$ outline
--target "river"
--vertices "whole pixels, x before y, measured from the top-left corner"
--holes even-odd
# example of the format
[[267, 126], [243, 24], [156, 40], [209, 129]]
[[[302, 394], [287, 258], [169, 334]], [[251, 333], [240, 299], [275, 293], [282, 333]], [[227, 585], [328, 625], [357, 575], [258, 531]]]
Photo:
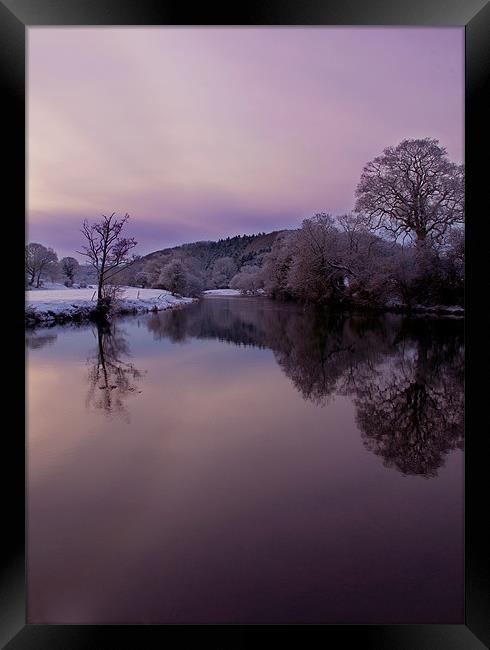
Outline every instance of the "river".
[[182, 309], [121, 318], [108, 327], [64, 325], [27, 332], [27, 619], [29, 623], [462, 623], [464, 619], [463, 507], [464, 499], [463, 373], [464, 369], [463, 326], [461, 320], [334, 314], [260, 298], [210, 297]]

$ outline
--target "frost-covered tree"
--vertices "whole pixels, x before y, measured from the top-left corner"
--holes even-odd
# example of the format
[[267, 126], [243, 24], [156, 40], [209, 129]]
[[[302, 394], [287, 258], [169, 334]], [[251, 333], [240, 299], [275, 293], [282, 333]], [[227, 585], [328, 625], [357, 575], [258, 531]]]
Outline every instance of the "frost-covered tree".
[[200, 295], [204, 289], [204, 282], [202, 276], [199, 274], [192, 273], [189, 269], [186, 272], [185, 291], [185, 295], [191, 297], [196, 297]]
[[172, 258], [172, 255], [163, 255], [157, 257], [146, 260], [141, 270], [147, 276], [147, 280], [148, 286], [155, 288], [161, 288], [158, 282], [161, 271], [164, 266], [169, 263]]
[[136, 285], [145, 288], [150, 284], [148, 273], [144, 271], [140, 271], [136, 273], [134, 280]]
[[388, 271], [391, 267], [391, 260], [401, 246], [388, 242], [366, 228], [358, 214], [346, 214], [338, 217], [337, 221], [341, 235], [341, 243], [340, 256], [344, 264], [351, 272], [344, 275], [344, 282], [347, 297], [350, 301], [360, 305], [371, 306], [384, 303], [389, 293], [390, 288], [387, 282]]
[[222, 257], [215, 260], [212, 271], [211, 278], [211, 283], [214, 288], [227, 288], [231, 279], [237, 272], [237, 266], [234, 260], [230, 257]]
[[263, 282], [260, 268], [256, 266], [244, 266], [231, 280], [229, 284], [230, 288], [239, 290], [243, 293], [248, 293], [255, 294], [263, 286]]
[[47, 274], [52, 267], [56, 265], [58, 260], [56, 252], [52, 248], [48, 248], [41, 244], [37, 243], [29, 243], [25, 248], [25, 269], [28, 280], [28, 284], [32, 286], [36, 282], [35, 287], [39, 287], [42, 276]]
[[355, 210], [363, 215], [366, 224], [370, 229], [384, 232], [398, 241], [414, 241], [421, 248], [427, 243], [440, 243], [449, 228], [456, 224], [464, 222], [464, 166], [450, 161], [445, 148], [439, 145], [438, 140], [430, 138], [404, 140], [395, 147], [388, 147], [378, 156], [365, 165], [356, 192], [357, 199]]
[[173, 259], [161, 269], [160, 275], [158, 281], [159, 285], [175, 294], [184, 294], [186, 287], [186, 271], [183, 262], [179, 259]]
[[75, 258], [71, 257], [64, 257], [60, 262], [60, 266], [62, 273], [70, 284], [73, 284], [75, 275], [79, 268], [79, 263]]
[[293, 255], [292, 246], [293, 233], [289, 232], [283, 232], [275, 240], [270, 252], [264, 256], [262, 272], [263, 284], [265, 292], [272, 298], [281, 298], [290, 297], [290, 292], [288, 286], [288, 275], [291, 267]]
[[437, 259], [436, 274], [434, 280], [438, 283], [436, 285], [438, 302], [451, 305], [455, 304], [463, 306], [464, 301], [465, 259], [465, 244], [464, 229], [457, 227], [448, 232], [444, 247]]
[[288, 274], [288, 286], [293, 296], [305, 302], [316, 302], [321, 303], [336, 299], [341, 300], [345, 293], [346, 281], [347, 277], [356, 275], [355, 270], [347, 265], [345, 258], [345, 240], [335, 225], [333, 217], [324, 213], [320, 213], [309, 219], [305, 219], [292, 240], [292, 251], [293, 257], [290, 270]]
[[448, 234], [446, 241], [445, 255], [454, 267], [455, 271], [459, 276], [460, 280], [464, 281], [465, 249], [465, 239], [464, 230], [460, 228], [453, 228]]

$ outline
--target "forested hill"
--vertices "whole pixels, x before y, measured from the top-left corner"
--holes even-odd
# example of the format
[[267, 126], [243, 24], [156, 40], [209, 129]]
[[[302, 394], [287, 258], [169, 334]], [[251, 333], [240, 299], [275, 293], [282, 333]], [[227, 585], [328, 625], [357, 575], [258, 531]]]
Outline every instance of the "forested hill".
[[270, 251], [275, 240], [280, 231], [275, 231], [270, 233], [261, 233], [254, 235], [239, 235], [213, 241], [198, 241], [156, 251], [144, 256], [141, 260], [151, 261], [171, 255], [185, 258], [194, 257], [203, 265], [203, 270], [209, 270], [218, 258], [230, 258], [234, 260], [238, 267], [251, 263], [257, 262], [263, 253]]
[[[245, 267], [258, 267], [262, 265], [263, 256], [270, 251], [274, 242], [281, 231], [269, 232], [223, 238], [216, 241], [200, 241], [154, 251], [140, 258], [121, 276], [121, 280], [128, 284], [142, 286], [163, 286], [167, 284], [165, 274], [171, 274], [173, 278], [180, 273], [180, 266], [184, 267], [187, 285], [192, 285], [192, 289], [227, 287], [231, 278]], [[160, 274], [165, 269], [163, 278]]]

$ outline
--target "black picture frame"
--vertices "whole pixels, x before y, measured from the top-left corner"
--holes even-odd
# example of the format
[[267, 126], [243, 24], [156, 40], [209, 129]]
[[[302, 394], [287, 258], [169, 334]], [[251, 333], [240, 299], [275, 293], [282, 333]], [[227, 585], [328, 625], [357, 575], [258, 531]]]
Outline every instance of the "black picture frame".
[[[2, 104], [4, 119], [4, 198], [10, 202], [8, 251], [11, 256], [10, 273], [15, 283], [23, 281], [21, 251], [25, 241], [25, 32], [29, 26], [52, 25], [395, 25], [465, 26], [466, 48], [465, 159], [467, 173], [466, 190], [466, 244], [469, 250], [466, 274], [465, 334], [466, 350], [465, 407], [465, 625], [341, 625], [301, 626], [302, 636], [315, 626], [323, 641], [342, 648], [348, 643], [381, 649], [477, 650], [490, 644], [490, 616], [488, 560], [490, 546], [487, 499], [489, 483], [485, 449], [488, 436], [485, 403], [489, 357], [487, 353], [490, 322], [480, 297], [488, 293], [488, 217], [484, 205], [488, 165], [484, 158], [488, 136], [486, 121], [488, 106], [483, 101], [484, 91], [488, 92], [488, 75], [490, 60], [490, 5], [487, 0], [322, 0], [292, 3], [272, 0], [235, 6], [190, 5], [186, 3], [159, 0], [0, 0], [1, 79], [5, 94]], [[25, 606], [25, 440], [20, 430], [20, 417], [16, 426], [4, 428], [3, 453], [4, 504], [10, 506], [4, 521], [2, 567], [0, 589], [0, 644], [10, 650], [29, 648], [69, 649], [86, 648], [116, 648], [122, 643], [145, 648], [168, 641], [168, 631], [177, 631], [184, 626], [26, 625]], [[24, 345], [22, 287], [15, 287], [15, 322], [9, 329], [6, 347], [14, 351]], [[20, 400], [19, 411], [24, 407], [24, 369], [18, 359], [11, 365], [18, 370], [14, 380], [9, 379], [10, 391]], [[246, 631], [250, 626], [226, 626]], [[6, 465], [13, 470], [6, 480]]]

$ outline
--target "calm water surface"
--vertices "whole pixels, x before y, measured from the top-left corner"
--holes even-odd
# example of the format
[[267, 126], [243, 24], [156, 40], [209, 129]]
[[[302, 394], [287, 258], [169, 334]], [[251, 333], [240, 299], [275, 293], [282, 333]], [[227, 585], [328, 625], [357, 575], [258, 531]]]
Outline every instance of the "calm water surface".
[[398, 316], [348, 318], [252, 298], [208, 298], [183, 310], [119, 319], [108, 331], [91, 326], [39, 329], [28, 333], [28, 622], [33, 623], [462, 623], [463, 617], [463, 363], [462, 323], [454, 319], [408, 320]]

